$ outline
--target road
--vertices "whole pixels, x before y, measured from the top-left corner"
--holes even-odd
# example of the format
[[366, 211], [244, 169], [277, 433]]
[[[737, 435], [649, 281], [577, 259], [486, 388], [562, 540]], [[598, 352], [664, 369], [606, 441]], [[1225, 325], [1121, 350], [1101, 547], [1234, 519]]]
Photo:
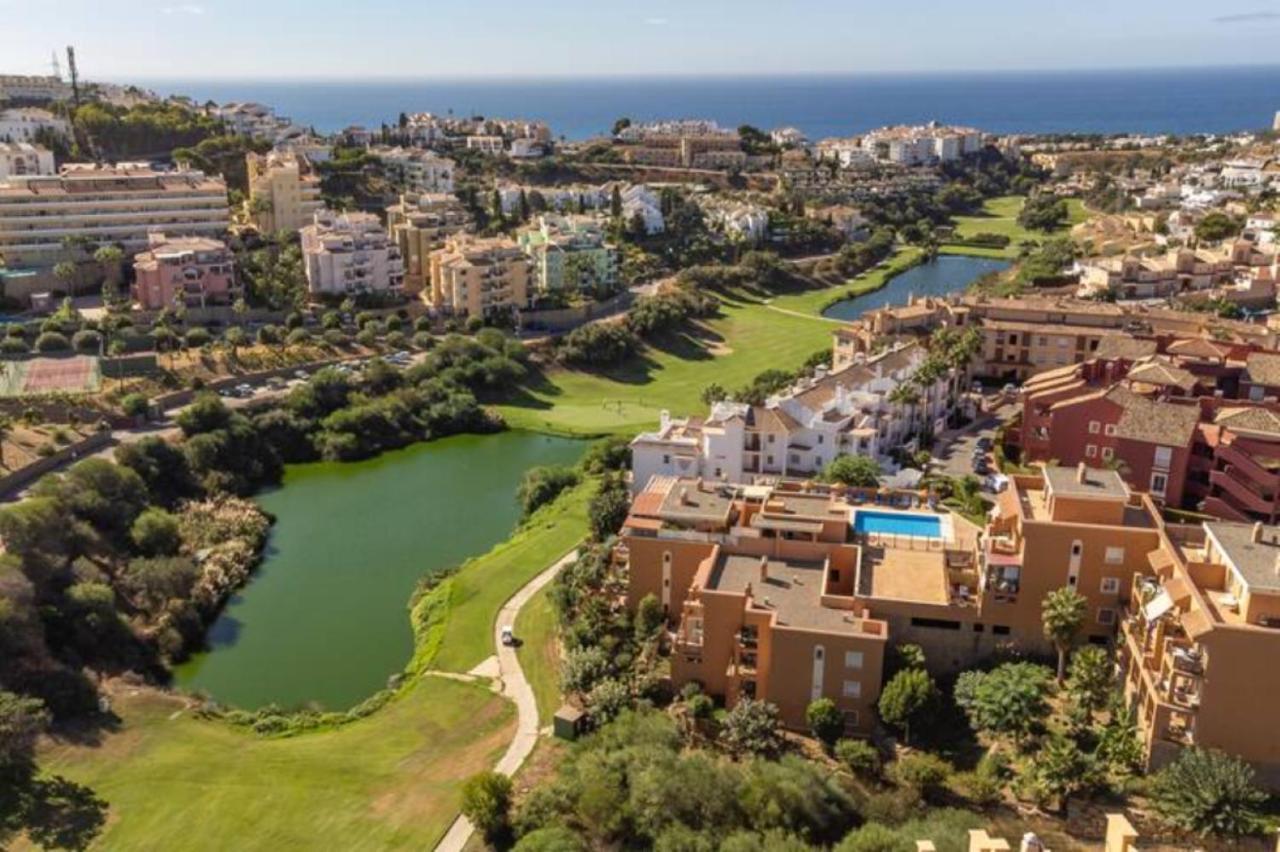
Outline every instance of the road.
[[[972, 423], [961, 429], [944, 433], [936, 438], [933, 449], [935, 464], [932, 470], [947, 476], [959, 478], [973, 473], [972, 458], [978, 440], [983, 436], [994, 441], [996, 430], [1017, 412], [1017, 405], [1005, 404], [991, 412], [984, 412]], [[988, 461], [994, 470], [994, 461], [988, 453]]]
[[[552, 581], [561, 570], [578, 557], [576, 549], [536, 576], [510, 598], [497, 615], [494, 624], [494, 643], [499, 669], [498, 681], [502, 694], [516, 704], [518, 718], [516, 732], [505, 753], [493, 769], [507, 776], [513, 776], [533, 750], [539, 735], [539, 714], [534, 693], [525, 676], [519, 662], [515, 647], [504, 645], [500, 637], [503, 625], [514, 625], [521, 609], [536, 593]], [[461, 852], [474, 832], [474, 828], [464, 816], [459, 815], [436, 848], [436, 852]]]

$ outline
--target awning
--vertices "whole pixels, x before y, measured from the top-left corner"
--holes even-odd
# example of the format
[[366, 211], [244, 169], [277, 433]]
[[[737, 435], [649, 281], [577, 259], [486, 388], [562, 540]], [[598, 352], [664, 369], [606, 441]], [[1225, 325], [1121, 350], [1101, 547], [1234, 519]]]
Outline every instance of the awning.
[[1174, 601], [1166, 590], [1162, 588], [1154, 598], [1145, 604], [1143, 609], [1145, 620], [1150, 623], [1155, 621], [1172, 610], [1174, 606]]

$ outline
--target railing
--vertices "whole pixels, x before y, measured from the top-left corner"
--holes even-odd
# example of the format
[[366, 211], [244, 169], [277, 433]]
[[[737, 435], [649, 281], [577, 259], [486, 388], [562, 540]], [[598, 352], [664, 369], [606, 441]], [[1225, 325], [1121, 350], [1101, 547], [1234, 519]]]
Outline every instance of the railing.
[[1240, 508], [1263, 514], [1270, 514], [1277, 508], [1275, 499], [1270, 500], [1258, 494], [1244, 482], [1231, 475], [1234, 468], [1228, 466], [1227, 470], [1211, 472], [1210, 477], [1211, 484], [1220, 487], [1238, 503]]
[[1223, 444], [1218, 447], [1216, 455], [1231, 467], [1238, 470], [1247, 478], [1260, 484], [1265, 488], [1274, 490], [1280, 487], [1280, 475], [1272, 472], [1261, 466], [1251, 457], [1234, 446], [1229, 444]]

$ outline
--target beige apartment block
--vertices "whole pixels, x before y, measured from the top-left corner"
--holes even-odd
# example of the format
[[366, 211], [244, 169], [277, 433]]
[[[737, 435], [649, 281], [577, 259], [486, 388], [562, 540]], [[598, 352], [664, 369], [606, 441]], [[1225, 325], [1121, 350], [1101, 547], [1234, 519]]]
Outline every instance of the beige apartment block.
[[431, 306], [440, 312], [462, 316], [484, 316], [504, 310], [527, 308], [530, 299], [532, 272], [529, 258], [515, 241], [507, 238], [479, 238], [460, 232], [448, 238], [444, 246], [429, 255], [430, 293], [423, 293]]
[[250, 153], [246, 159], [249, 182], [248, 198], [245, 203], [247, 219], [262, 233], [299, 230], [312, 221], [314, 216], [322, 207], [320, 180], [305, 157], [294, 153], [273, 151], [263, 155]]

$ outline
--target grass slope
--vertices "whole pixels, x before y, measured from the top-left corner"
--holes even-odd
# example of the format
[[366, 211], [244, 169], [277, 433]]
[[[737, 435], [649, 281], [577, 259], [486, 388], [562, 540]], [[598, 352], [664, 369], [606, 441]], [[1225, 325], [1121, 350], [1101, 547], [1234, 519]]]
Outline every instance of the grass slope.
[[461, 781], [497, 760], [514, 730], [514, 707], [482, 686], [426, 676], [415, 681], [400, 697], [374, 715], [341, 728], [284, 739], [265, 739], [221, 722], [195, 718], [174, 698], [150, 692], [118, 698], [115, 710], [123, 719], [121, 730], [96, 747], [60, 744], [47, 749], [41, 759], [46, 769], [93, 787], [111, 806], [109, 824], [93, 848], [116, 850], [264, 850], [432, 848], [451, 823], [459, 807]]
[[[263, 738], [220, 721], [197, 719], [176, 698], [147, 690], [117, 696], [115, 709], [122, 719], [120, 729], [94, 745], [54, 743], [43, 748], [40, 761], [47, 770], [91, 786], [110, 806], [109, 825], [94, 847], [102, 849], [264, 850], [433, 848], [458, 811], [461, 781], [496, 762], [514, 731], [514, 707], [482, 685], [420, 674], [428, 668], [464, 673], [493, 654], [492, 629], [499, 607], [521, 586], [578, 544], [587, 532], [587, 505], [596, 483], [585, 482], [538, 512], [507, 541], [473, 560], [417, 602], [412, 613], [419, 644], [407, 685], [387, 706], [364, 719], [342, 727], [285, 738]], [[536, 655], [529, 661], [531, 682], [549, 720], [559, 681], [553, 660]], [[529, 651], [548, 645], [551, 613], [544, 592], [531, 603], [530, 639]]]
[[1017, 217], [1025, 201], [1025, 196], [1004, 196], [987, 200], [983, 206], [983, 212], [975, 215], [955, 217], [955, 237], [962, 239], [970, 238], [980, 233], [988, 233], [1004, 235], [1010, 238], [1010, 244], [1004, 249], [996, 249], [950, 245], [944, 245], [941, 250], [947, 253], [989, 257], [1012, 258], [1017, 256], [1019, 243], [1027, 240], [1042, 241], [1048, 236], [1063, 235], [1074, 225], [1085, 220], [1087, 214], [1080, 199], [1067, 199], [1069, 217], [1067, 225], [1050, 234], [1025, 229], [1017, 223]]
[[549, 596], [550, 585], [537, 592], [521, 611], [515, 625], [515, 633], [523, 642], [517, 650], [518, 659], [536, 697], [541, 725], [549, 725], [561, 702], [560, 679], [560, 662], [557, 632], [556, 615]]

